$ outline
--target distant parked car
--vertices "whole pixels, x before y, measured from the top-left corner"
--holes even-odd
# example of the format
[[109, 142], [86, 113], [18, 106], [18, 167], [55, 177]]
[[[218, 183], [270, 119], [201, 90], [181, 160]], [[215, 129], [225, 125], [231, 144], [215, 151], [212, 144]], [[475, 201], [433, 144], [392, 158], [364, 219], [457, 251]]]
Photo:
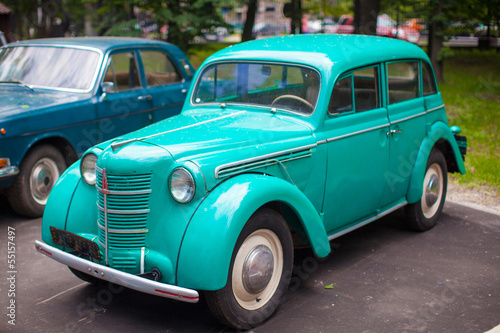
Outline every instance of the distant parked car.
[[[411, 42], [416, 44], [420, 39], [420, 34], [418, 30], [409, 26], [405, 25], [397, 25], [395, 21], [386, 14], [383, 14], [377, 17], [377, 26], [376, 35], [381, 36], [395, 38]], [[341, 16], [336, 27], [335, 33], [340, 34], [354, 34], [354, 19], [352, 15], [345, 14]]]
[[9, 44], [0, 49], [0, 190], [5, 192], [13, 209], [19, 214], [31, 217], [41, 216], [49, 193], [61, 173], [87, 149], [95, 144], [132, 131], [179, 113], [194, 71], [185, 55], [178, 47], [164, 42], [130, 38], [58, 38], [27, 41]]
[[[264, 39], [234, 45], [218, 52], [206, 60], [197, 72], [181, 114], [89, 149], [79, 162], [67, 170], [50, 195], [42, 225], [42, 241], [36, 241], [37, 251], [69, 267], [76, 276], [87, 282], [109, 281], [141, 292], [195, 304], [203, 291], [209, 308], [224, 324], [240, 329], [249, 329], [262, 323], [275, 312], [287, 290], [294, 267], [294, 247], [310, 246], [317, 257], [324, 258], [331, 252], [330, 241], [404, 207], [409, 226], [418, 231], [429, 230], [437, 224], [445, 202], [448, 172], [465, 173], [466, 139], [457, 126], [450, 127], [429, 59], [420, 47], [400, 40], [371, 36], [296, 35]], [[410, 275], [412, 266], [400, 268]]]

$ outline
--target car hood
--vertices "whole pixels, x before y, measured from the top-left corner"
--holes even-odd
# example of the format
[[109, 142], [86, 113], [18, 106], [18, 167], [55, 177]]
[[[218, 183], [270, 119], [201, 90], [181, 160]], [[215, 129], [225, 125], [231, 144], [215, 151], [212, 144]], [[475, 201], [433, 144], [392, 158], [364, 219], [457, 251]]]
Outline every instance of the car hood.
[[30, 114], [37, 110], [50, 106], [58, 105], [77, 101], [88, 98], [87, 94], [36, 89], [32, 91], [26, 87], [19, 87], [13, 88], [0, 86], [0, 119], [4, 119], [26, 115]]
[[220, 112], [195, 110], [197, 112], [186, 112], [150, 126], [113, 141], [111, 145], [116, 150], [138, 141], [158, 146], [168, 151], [178, 165], [189, 160], [199, 166], [205, 177], [209, 189], [218, 182], [216, 172], [224, 166], [231, 165], [246, 164], [267, 157], [271, 158], [291, 152], [309, 148], [316, 145], [316, 141], [309, 126], [297, 117], [268, 113], [260, 111], [225, 110]]

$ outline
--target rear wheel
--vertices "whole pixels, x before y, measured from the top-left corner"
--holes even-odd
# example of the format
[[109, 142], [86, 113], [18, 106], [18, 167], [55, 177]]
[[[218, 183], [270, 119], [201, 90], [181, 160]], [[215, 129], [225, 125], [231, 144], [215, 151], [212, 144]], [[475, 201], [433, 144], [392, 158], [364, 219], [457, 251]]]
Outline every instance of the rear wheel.
[[66, 168], [66, 165], [62, 154], [54, 147], [50, 145], [41, 145], [30, 151], [22, 162], [20, 168], [20, 173], [16, 176], [12, 185], [8, 190], [7, 194], [10, 205], [15, 212], [21, 215], [29, 217], [38, 217], [42, 216], [50, 191], [59, 177]]
[[406, 206], [405, 211], [409, 225], [414, 229], [418, 231], [425, 231], [433, 228], [436, 224], [444, 205], [447, 189], [447, 168], [445, 158], [441, 151], [433, 149], [429, 157], [423, 183], [423, 193], [420, 201]]
[[282, 216], [270, 209], [261, 209], [250, 218], [241, 233], [234, 249], [226, 286], [220, 290], [212, 292], [207, 292], [207, 301], [210, 308], [216, 317], [229, 326], [239, 329], [249, 329], [262, 323], [274, 313], [281, 301], [290, 281], [293, 259], [293, 244], [289, 229]]

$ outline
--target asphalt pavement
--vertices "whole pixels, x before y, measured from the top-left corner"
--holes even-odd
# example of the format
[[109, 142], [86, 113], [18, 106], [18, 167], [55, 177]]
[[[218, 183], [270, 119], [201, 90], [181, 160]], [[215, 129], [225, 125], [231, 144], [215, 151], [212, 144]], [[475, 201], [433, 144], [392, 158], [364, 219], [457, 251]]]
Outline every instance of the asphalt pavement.
[[[404, 223], [404, 215], [401, 210], [331, 242], [332, 254], [325, 260], [317, 260], [309, 249], [297, 250], [295, 254], [295, 272], [285, 299], [274, 316], [253, 332], [446, 332], [485, 332], [500, 324], [500, 216], [447, 202], [438, 226], [428, 232], [418, 233], [409, 230]], [[0, 196], [0, 309], [0, 332], [231, 332], [212, 317], [203, 299], [197, 304], [188, 304], [160, 298], [113, 286], [98, 288], [79, 280], [67, 268], [35, 251], [33, 242], [40, 237], [41, 219], [25, 219], [14, 214]], [[10, 242], [15, 244], [15, 267], [9, 267], [8, 258]], [[9, 230], [14, 231], [14, 238], [9, 239]]]

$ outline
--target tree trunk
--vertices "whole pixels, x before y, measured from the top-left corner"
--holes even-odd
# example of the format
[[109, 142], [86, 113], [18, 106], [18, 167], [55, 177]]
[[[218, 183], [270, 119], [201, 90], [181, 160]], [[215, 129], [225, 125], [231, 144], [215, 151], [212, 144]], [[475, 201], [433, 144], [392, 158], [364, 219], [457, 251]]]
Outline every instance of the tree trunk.
[[380, 10], [380, 0], [354, 0], [354, 33], [359, 34], [372, 35], [376, 35], [377, 21], [378, 14]]
[[[431, 61], [438, 82], [442, 82], [444, 78], [443, 75], [443, 61], [439, 57], [440, 52], [443, 46], [443, 42], [444, 40], [443, 35], [444, 27], [443, 22], [438, 19], [439, 16], [442, 15], [444, 0], [440, 0], [436, 5], [432, 11], [432, 15], [429, 20], [428, 51], [428, 55]], [[430, 0], [430, 6], [432, 6], [432, 0]]]
[[254, 39], [253, 32], [252, 30], [255, 22], [255, 18], [257, 10], [258, 4], [258, 0], [249, 0], [248, 3], [247, 10], [246, 19], [242, 35], [242, 42], [252, 40]]

